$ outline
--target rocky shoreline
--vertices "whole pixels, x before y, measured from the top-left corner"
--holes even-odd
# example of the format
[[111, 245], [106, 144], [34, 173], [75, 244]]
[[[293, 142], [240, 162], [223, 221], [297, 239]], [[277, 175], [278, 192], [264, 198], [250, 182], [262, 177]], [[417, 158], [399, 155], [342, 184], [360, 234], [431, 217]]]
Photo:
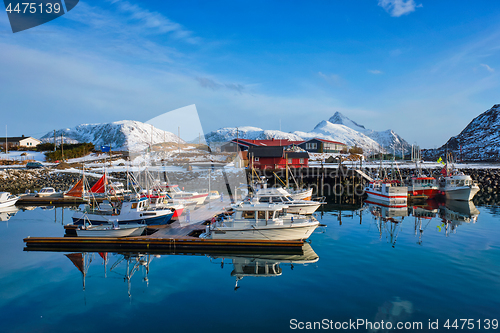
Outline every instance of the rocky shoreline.
[[[77, 173], [69, 173], [62, 171], [56, 171], [48, 169], [36, 169], [32, 170], [18, 169], [8, 169], [6, 170], [0, 170], [0, 190], [17, 194], [25, 193], [26, 190], [37, 191], [44, 187], [53, 187], [58, 191], [65, 191], [72, 187], [82, 176]], [[500, 169], [461, 169], [465, 174], [469, 174], [474, 181], [478, 182], [481, 189], [477, 196], [481, 198], [479, 204], [490, 204], [496, 202], [500, 202]], [[200, 172], [168, 172], [170, 182], [180, 184], [188, 190], [208, 189], [208, 171], [202, 171]], [[220, 191], [225, 190], [225, 179], [219, 172], [211, 174], [211, 189]], [[230, 184], [235, 185], [247, 182], [243, 172], [234, 174], [230, 172], [226, 175]], [[125, 181], [126, 177], [126, 172], [116, 172], [109, 175], [114, 180], [120, 180]], [[403, 180], [410, 176], [416, 171], [411, 169], [401, 169]], [[86, 176], [91, 187], [98, 179], [98, 177]], [[440, 172], [435, 169], [433, 176], [438, 177]], [[159, 179], [163, 179], [161, 175], [157, 175]]]

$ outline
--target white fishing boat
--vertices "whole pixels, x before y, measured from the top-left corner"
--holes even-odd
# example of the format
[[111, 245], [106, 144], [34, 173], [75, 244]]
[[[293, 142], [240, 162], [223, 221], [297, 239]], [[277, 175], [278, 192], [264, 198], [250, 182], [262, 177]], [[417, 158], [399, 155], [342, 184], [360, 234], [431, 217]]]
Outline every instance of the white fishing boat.
[[287, 213], [288, 206], [277, 204], [251, 202], [253, 203], [241, 203], [233, 208], [236, 212], [227, 220], [223, 220], [215, 222], [208, 226], [206, 232], [199, 236], [200, 238], [215, 239], [243, 239], [266, 240], [302, 240], [307, 239], [318, 226], [319, 222], [314, 217]]
[[368, 195], [368, 199], [376, 200], [385, 202], [392, 206], [406, 207], [407, 205], [408, 187], [404, 186], [396, 186], [398, 181], [382, 180], [375, 180], [370, 182], [365, 189], [365, 193]]
[[256, 191], [253, 198], [247, 198], [247, 201], [254, 200], [261, 203], [265, 203], [284, 204], [288, 206], [287, 211], [290, 213], [307, 215], [312, 214], [323, 204], [327, 204], [323, 202], [309, 200], [294, 199], [285, 189], [281, 188], [268, 188], [265, 186]]
[[147, 225], [143, 224], [131, 224], [119, 225], [118, 221], [113, 221], [113, 223], [108, 223], [99, 225], [85, 224], [80, 228], [76, 229], [76, 233], [78, 237], [123, 237], [140, 236], [144, 231]]
[[15, 205], [15, 203], [19, 200], [19, 196], [14, 195], [8, 192], [0, 192], [0, 208], [3, 207], [7, 207]]
[[440, 179], [439, 186], [440, 191], [446, 196], [446, 199], [451, 200], [470, 201], [477, 193], [480, 189], [478, 185], [472, 179], [469, 175], [466, 175], [462, 172], [452, 172], [447, 174]]
[[307, 189], [303, 189], [291, 190], [292, 189], [287, 190], [287, 191], [294, 200], [310, 200], [312, 199], [312, 195], [313, 189], [311, 188]]
[[150, 207], [148, 198], [142, 196], [142, 198], [130, 200], [117, 205], [113, 204], [106, 200], [97, 207], [92, 206], [88, 204], [82, 205], [79, 208], [73, 215], [73, 222], [76, 224], [83, 224], [86, 220], [93, 224], [101, 224], [108, 223], [109, 220], [118, 220], [119, 224], [134, 223], [144, 223], [148, 225], [158, 225], [167, 224], [171, 219], [174, 213], [174, 209], [163, 207]]
[[166, 189], [169, 193], [169, 194], [172, 198], [173, 199], [181, 199], [190, 201], [194, 201], [199, 205], [203, 204], [207, 197], [208, 197], [209, 193], [200, 193], [195, 191], [191, 191], [191, 192], [181, 190], [178, 186], [179, 185], [170, 185], [162, 184], [161, 187]]

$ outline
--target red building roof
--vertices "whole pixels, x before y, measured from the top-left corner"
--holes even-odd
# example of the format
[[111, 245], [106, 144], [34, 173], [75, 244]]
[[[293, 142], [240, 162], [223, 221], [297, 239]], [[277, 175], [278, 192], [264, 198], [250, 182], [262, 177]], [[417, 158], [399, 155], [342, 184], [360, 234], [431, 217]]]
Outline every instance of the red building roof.
[[261, 140], [239, 139], [233, 139], [232, 142], [237, 142], [244, 145], [263, 146], [282, 146], [297, 145], [302, 143], [305, 141], [294, 141], [286, 139], [281, 139]]

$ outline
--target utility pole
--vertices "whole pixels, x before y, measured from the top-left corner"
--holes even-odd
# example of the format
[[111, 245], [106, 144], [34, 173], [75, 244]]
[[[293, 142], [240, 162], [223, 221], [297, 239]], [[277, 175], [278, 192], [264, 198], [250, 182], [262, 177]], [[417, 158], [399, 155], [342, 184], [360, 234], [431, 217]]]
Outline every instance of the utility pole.
[[63, 134], [61, 134], [61, 149], [62, 155], [61, 160], [64, 161], [64, 157], [63, 144]]
[[53, 141], [54, 145], [54, 153], [56, 150], [56, 131], [54, 128], [54, 143]]
[[7, 124], [6, 126], [6, 136], [5, 141], [6, 143], [5, 148], [6, 146], [5, 151], [7, 155], [8, 153], [8, 145], [7, 130]]

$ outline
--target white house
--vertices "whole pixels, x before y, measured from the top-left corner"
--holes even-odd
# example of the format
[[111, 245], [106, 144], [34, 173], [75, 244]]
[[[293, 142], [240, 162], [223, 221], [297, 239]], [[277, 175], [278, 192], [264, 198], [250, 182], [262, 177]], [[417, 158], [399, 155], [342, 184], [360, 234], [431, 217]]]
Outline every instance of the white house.
[[31, 137], [26, 137], [23, 135], [20, 137], [6, 137], [0, 138], [0, 144], [5, 150], [5, 146], [7, 142], [9, 148], [13, 147], [34, 148], [41, 143], [41, 141], [35, 138]]

